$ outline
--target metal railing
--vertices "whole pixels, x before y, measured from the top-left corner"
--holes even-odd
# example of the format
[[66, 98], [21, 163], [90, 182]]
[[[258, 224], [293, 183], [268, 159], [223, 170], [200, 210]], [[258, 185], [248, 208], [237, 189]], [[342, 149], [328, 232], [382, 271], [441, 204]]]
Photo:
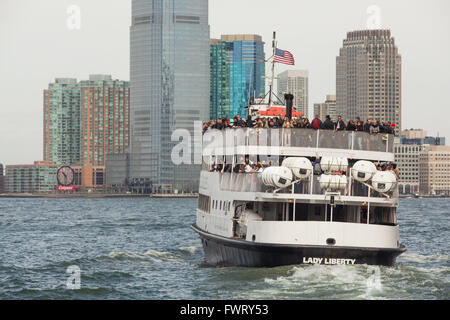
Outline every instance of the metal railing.
[[292, 147], [338, 149], [369, 151], [384, 152], [394, 153], [394, 135], [381, 133], [375, 134], [371, 134], [364, 132], [347, 131], [319, 130], [300, 128], [273, 128], [269, 129], [259, 128], [236, 128], [234, 129], [217, 130], [211, 129], [205, 133], [204, 138], [209, 143], [204, 143], [204, 147], [245, 147], [249, 146], [272, 147]]

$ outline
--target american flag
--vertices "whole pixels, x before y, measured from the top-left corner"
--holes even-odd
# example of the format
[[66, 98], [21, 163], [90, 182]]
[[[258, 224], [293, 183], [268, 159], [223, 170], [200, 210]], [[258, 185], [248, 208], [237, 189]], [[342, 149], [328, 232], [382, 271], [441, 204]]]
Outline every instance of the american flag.
[[289, 65], [295, 65], [295, 63], [293, 55], [288, 51], [277, 49], [276, 48], [274, 59], [275, 62], [277, 62]]

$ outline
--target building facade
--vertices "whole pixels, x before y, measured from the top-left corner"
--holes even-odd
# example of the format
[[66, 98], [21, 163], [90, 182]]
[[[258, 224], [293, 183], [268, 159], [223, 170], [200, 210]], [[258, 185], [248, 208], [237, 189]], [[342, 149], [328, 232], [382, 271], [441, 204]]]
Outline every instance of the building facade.
[[5, 182], [4, 169], [3, 164], [0, 164], [0, 194], [6, 193], [5, 192]]
[[130, 90], [128, 81], [113, 80], [110, 75], [90, 75], [88, 80], [78, 81], [72, 78], [61, 78], [50, 84], [48, 89], [44, 91], [44, 160], [59, 166], [70, 166], [75, 170], [77, 177], [75, 185], [79, 188], [94, 188], [105, 187], [105, 167], [106, 155], [110, 153], [122, 153], [127, 151], [129, 146], [129, 134]]
[[407, 130], [403, 130], [401, 133], [401, 143], [403, 144], [436, 145], [445, 145], [445, 137], [432, 137], [427, 135], [427, 132], [421, 129], [411, 129]]
[[398, 143], [394, 145], [395, 159], [395, 163], [397, 164], [399, 171], [399, 178], [398, 182], [400, 194], [419, 194], [419, 184], [420, 180], [419, 171], [419, 156], [426, 146], [421, 144], [404, 144]]
[[294, 95], [294, 101], [293, 105], [297, 112], [302, 112], [304, 116], [309, 117], [308, 111], [309, 105], [308, 99], [309, 95], [308, 91], [309, 85], [308, 78], [309, 80], [309, 74], [307, 70], [288, 70], [278, 75], [278, 97], [284, 100], [284, 93], [290, 93]]
[[210, 111], [212, 119], [222, 118], [226, 117], [231, 119], [239, 114], [245, 118], [246, 108], [251, 98], [257, 98], [265, 94], [265, 62], [264, 43], [261, 36], [252, 34], [246, 34], [242, 35], [222, 35], [220, 39], [211, 39], [210, 44]]
[[372, 120], [389, 121], [396, 125], [396, 133], [399, 134], [401, 130], [401, 108], [402, 104], [401, 87], [401, 57], [390, 30], [362, 30], [348, 33], [336, 61], [336, 95], [337, 113], [342, 115], [346, 120], [353, 119], [359, 116], [364, 122], [368, 119]]
[[6, 168], [5, 185], [6, 189], [6, 193], [51, 193], [56, 191], [57, 181], [57, 171], [59, 166], [47, 161], [37, 161], [30, 165], [7, 165]]
[[314, 104], [314, 116], [318, 115], [321, 120], [323, 121], [327, 115], [329, 115], [332, 121], [336, 122], [337, 120], [338, 115], [336, 109], [336, 95], [327, 95], [326, 97], [326, 101], [323, 103], [318, 103]]
[[104, 173], [106, 161], [106, 155], [112, 153], [122, 153], [127, 151], [129, 146], [129, 109], [130, 93], [129, 82], [125, 81], [115, 80], [109, 75], [91, 75], [88, 80], [79, 82], [79, 86], [81, 94], [81, 117], [80, 132], [81, 158], [80, 164], [82, 172], [82, 187], [97, 187], [106, 184]]
[[442, 137], [432, 137], [428, 136], [426, 131], [421, 129], [410, 129], [408, 130], [403, 130], [400, 137], [396, 138], [396, 142], [394, 148], [395, 156], [395, 160], [398, 166], [400, 175], [399, 178], [399, 192], [402, 194], [420, 194], [420, 155], [427, 147], [438, 145], [445, 144], [445, 139]]
[[232, 51], [232, 43], [222, 41], [218, 39], [211, 39], [210, 44], [210, 119], [216, 119], [230, 117], [231, 114], [230, 109], [230, 54]]
[[198, 189], [200, 166], [191, 164], [175, 165], [171, 157], [175, 142], [170, 138], [176, 129], [186, 130], [193, 136], [196, 129], [194, 125], [196, 121], [204, 122], [210, 119], [210, 107], [208, 94], [210, 85], [209, 74], [210, 45], [208, 14], [208, 0], [132, 0], [132, 24], [130, 28], [130, 71], [131, 93], [130, 116], [130, 180], [144, 185], [163, 184], [172, 184], [175, 189], [189, 191]]
[[76, 79], [70, 78], [57, 78], [54, 83], [50, 83], [47, 90], [44, 90], [43, 135], [43, 155], [44, 161], [49, 161], [55, 164], [62, 165], [73, 165], [80, 162], [80, 115], [80, 90]]
[[[108, 154], [106, 157], [106, 183], [108, 187], [112, 190], [119, 192], [127, 191], [130, 189], [128, 185], [129, 171], [129, 153], [116, 153], [114, 154]], [[142, 193], [148, 193], [147, 191]]]
[[419, 174], [420, 178], [419, 183], [419, 190], [421, 195], [439, 195], [450, 196], [450, 146], [428, 146], [419, 154]]

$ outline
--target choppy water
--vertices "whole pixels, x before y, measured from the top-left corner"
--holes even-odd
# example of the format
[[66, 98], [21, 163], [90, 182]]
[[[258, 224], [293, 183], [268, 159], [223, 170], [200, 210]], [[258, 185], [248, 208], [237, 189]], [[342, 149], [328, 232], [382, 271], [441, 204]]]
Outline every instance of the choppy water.
[[[203, 254], [198, 237], [188, 226], [195, 220], [196, 199], [0, 199], [0, 299], [366, 299], [450, 299], [449, 231], [450, 199], [402, 199], [399, 214], [401, 241], [409, 250], [398, 259], [395, 267], [307, 265], [272, 268], [219, 268], [206, 266], [203, 262]], [[79, 291], [67, 289], [67, 267], [77, 265], [81, 272]]]

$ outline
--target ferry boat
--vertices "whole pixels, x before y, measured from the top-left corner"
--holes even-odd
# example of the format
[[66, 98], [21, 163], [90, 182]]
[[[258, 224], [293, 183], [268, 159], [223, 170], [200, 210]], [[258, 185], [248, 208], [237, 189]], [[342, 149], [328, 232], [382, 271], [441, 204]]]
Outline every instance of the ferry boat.
[[[298, 264], [362, 264], [391, 266], [406, 249], [399, 241], [399, 227], [396, 214], [398, 203], [397, 177], [393, 171], [380, 171], [375, 164], [379, 162], [394, 162], [394, 136], [390, 134], [370, 134], [365, 132], [322, 130], [299, 128], [232, 128], [223, 130], [207, 130], [203, 138], [202, 165], [196, 221], [191, 227], [200, 236], [207, 264], [225, 266], [268, 267]], [[271, 105], [258, 104], [248, 107], [250, 116], [257, 117]], [[292, 114], [292, 96], [286, 107], [286, 114]], [[257, 171], [245, 170], [257, 164]]]

